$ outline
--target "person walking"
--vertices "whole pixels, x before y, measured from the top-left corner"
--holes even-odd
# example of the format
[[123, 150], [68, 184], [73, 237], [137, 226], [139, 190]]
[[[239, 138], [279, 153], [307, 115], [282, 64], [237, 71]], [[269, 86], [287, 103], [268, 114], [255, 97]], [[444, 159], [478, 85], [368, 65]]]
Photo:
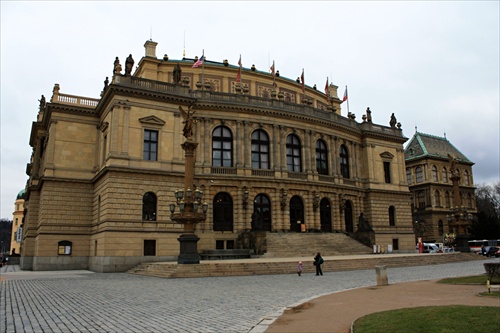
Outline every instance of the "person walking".
[[303, 269], [303, 265], [302, 261], [300, 261], [298, 262], [297, 273], [300, 277], [301, 276]]
[[324, 261], [319, 251], [316, 256], [314, 258], [314, 264], [316, 268], [316, 276], [323, 275], [322, 268], [321, 270], [321, 265], [322, 265]]

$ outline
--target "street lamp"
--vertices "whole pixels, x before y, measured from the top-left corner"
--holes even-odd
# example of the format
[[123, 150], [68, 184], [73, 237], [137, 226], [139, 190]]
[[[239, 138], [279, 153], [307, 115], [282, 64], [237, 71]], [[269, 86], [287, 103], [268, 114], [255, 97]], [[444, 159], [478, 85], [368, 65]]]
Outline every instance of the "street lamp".
[[[184, 127], [183, 132], [186, 139], [181, 146], [185, 153], [185, 164], [184, 189], [178, 189], [174, 191], [174, 194], [176, 202], [169, 205], [171, 216], [171, 220], [184, 226], [184, 231], [177, 240], [180, 242], [180, 252], [178, 258], [178, 264], [199, 264], [200, 258], [197, 249], [197, 243], [199, 239], [194, 232], [196, 224], [205, 221], [208, 208], [208, 204], [204, 201], [202, 205], [203, 192], [198, 189], [194, 184], [194, 152], [198, 145], [193, 138], [194, 131], [193, 124], [197, 122], [193, 118], [193, 104], [186, 113], [180, 106], [179, 109], [184, 119]], [[201, 212], [198, 211], [200, 204], [202, 208]], [[180, 212], [175, 212], [177, 206]], [[191, 188], [195, 188], [194, 192]]]

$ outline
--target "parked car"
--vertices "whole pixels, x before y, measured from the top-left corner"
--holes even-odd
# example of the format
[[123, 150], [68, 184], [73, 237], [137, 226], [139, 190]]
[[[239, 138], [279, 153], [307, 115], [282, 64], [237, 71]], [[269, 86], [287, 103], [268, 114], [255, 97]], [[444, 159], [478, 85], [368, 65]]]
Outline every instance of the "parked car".
[[500, 248], [498, 247], [493, 246], [489, 246], [484, 248], [483, 255], [487, 257], [500, 257]]
[[[423, 243], [423, 253], [437, 253], [440, 251], [438, 246], [436, 244], [432, 243]], [[417, 243], [416, 248], [416, 252], [419, 252], [419, 246]]]

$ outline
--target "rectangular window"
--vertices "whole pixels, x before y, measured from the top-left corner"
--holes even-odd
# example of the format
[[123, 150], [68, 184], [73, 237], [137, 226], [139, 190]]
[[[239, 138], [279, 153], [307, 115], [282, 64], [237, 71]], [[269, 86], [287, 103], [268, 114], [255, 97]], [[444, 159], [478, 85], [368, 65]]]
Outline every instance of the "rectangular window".
[[216, 249], [224, 249], [224, 240], [216, 240]]
[[392, 243], [393, 251], [395, 251], [399, 250], [399, 240], [397, 239], [392, 239]]
[[144, 256], [155, 256], [156, 254], [156, 240], [144, 240]]
[[385, 183], [391, 183], [390, 165], [390, 162], [383, 162], [384, 172]]
[[144, 130], [144, 160], [148, 160], [155, 161], [157, 160], [158, 142], [158, 131], [150, 130]]

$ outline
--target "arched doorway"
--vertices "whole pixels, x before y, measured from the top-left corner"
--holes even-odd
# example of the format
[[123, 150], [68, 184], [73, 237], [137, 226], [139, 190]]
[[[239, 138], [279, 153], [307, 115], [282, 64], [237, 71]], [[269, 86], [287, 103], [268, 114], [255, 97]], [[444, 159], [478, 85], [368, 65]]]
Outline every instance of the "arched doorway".
[[330, 203], [328, 199], [324, 198], [320, 201], [320, 217], [321, 231], [324, 232], [332, 232], [331, 210]]
[[344, 218], [345, 220], [345, 231], [350, 233], [354, 232], [353, 216], [353, 212], [352, 205], [350, 201], [346, 201], [345, 204]]
[[304, 207], [302, 199], [298, 196], [293, 196], [290, 201], [290, 230], [293, 231], [297, 232], [301, 232], [301, 224], [305, 224], [304, 217]]
[[215, 196], [213, 200], [213, 231], [233, 231], [233, 203], [232, 199], [228, 193], [222, 192], [218, 192]]
[[265, 194], [260, 194], [255, 197], [254, 204], [254, 209], [252, 217], [252, 230], [256, 230], [271, 231], [272, 229], [271, 210], [271, 206], [269, 198]]

